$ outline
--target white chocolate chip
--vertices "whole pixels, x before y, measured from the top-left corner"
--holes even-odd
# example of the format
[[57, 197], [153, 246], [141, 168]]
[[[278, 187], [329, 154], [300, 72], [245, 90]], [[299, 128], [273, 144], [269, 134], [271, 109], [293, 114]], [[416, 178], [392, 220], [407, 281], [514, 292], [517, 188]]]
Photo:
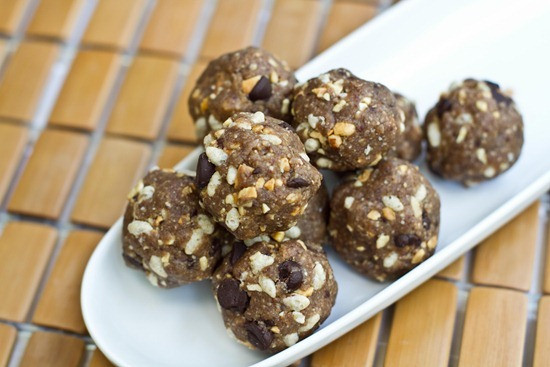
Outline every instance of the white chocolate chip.
[[484, 164], [487, 164], [487, 157], [486, 152], [484, 148], [478, 148], [476, 151], [476, 156], [478, 160]]
[[318, 314], [314, 314], [308, 319], [307, 320], [306, 324], [298, 329], [299, 332], [305, 332], [310, 330], [318, 323], [320, 319], [320, 315]]
[[297, 311], [293, 311], [292, 314], [293, 318], [297, 323], [302, 324], [305, 322], [305, 317], [301, 312]]
[[203, 256], [199, 259], [199, 263], [201, 271], [205, 271], [208, 267], [208, 259], [204, 256]]
[[420, 202], [424, 200], [427, 195], [427, 190], [424, 184], [421, 184], [418, 188], [415, 194], [415, 198]]
[[234, 231], [235, 230], [239, 227], [240, 221], [240, 215], [237, 209], [236, 208], [232, 208], [229, 212], [227, 212], [225, 220], [225, 223], [229, 229]]
[[127, 228], [130, 234], [131, 234], [136, 237], [140, 236], [142, 234], [148, 235], [149, 233], [153, 231], [153, 228], [148, 222], [144, 221], [135, 220], [128, 224]]
[[237, 169], [235, 167], [231, 166], [229, 166], [226, 178], [228, 184], [233, 185], [235, 181], [237, 173]]
[[262, 112], [258, 111], [253, 114], [251, 120], [255, 123], [260, 123], [265, 122], [265, 116]]
[[274, 258], [268, 255], [265, 255], [258, 251], [249, 257], [250, 262], [252, 270], [255, 274], [259, 272], [264, 268], [274, 263]]
[[215, 228], [213, 223], [210, 218], [206, 215], [200, 213], [197, 217], [197, 221], [201, 230], [205, 233], [205, 234], [210, 235], [214, 232]]
[[404, 207], [402, 203], [398, 197], [393, 195], [382, 196], [382, 202], [388, 207], [394, 210], [395, 211], [401, 211], [405, 208]]
[[389, 236], [385, 234], [381, 234], [378, 238], [376, 242], [376, 248], [378, 249], [382, 248], [386, 246], [390, 239], [390, 237]]
[[441, 140], [441, 136], [439, 126], [437, 122], [433, 122], [428, 124], [427, 132], [429, 144], [433, 147], [438, 147], [440, 144]]
[[288, 307], [294, 311], [300, 311], [306, 308], [310, 305], [310, 299], [305, 296], [295, 293], [290, 296], [283, 299], [283, 304]]
[[218, 166], [222, 164], [227, 160], [228, 156], [223, 150], [216, 147], [208, 146], [210, 147], [206, 147], [206, 154], [208, 157], [209, 161], [213, 163], [214, 165]]
[[349, 196], [345, 198], [344, 202], [344, 206], [346, 209], [350, 209], [354, 202], [355, 198], [350, 196]]
[[415, 198], [417, 197], [412, 196], [410, 199], [411, 207], [413, 211], [414, 216], [417, 218], [421, 218], [422, 214], [422, 210], [420, 204], [420, 202]]
[[274, 145], [279, 145], [283, 142], [282, 141], [278, 136], [270, 134], [261, 134], [260, 137], [264, 140], [269, 142]]
[[144, 187], [140, 190], [137, 202], [140, 203], [143, 201], [151, 199], [155, 191], [155, 189], [154, 187], [149, 185]]
[[301, 234], [301, 230], [298, 226], [294, 226], [292, 227], [286, 231], [285, 232], [285, 236], [289, 238], [294, 239], [299, 238]]
[[210, 198], [211, 197], [215, 194], [217, 187], [220, 185], [221, 181], [221, 175], [216, 171], [211, 177], [207, 186], [207, 194]]
[[384, 257], [383, 265], [384, 267], [389, 268], [393, 266], [396, 262], [398, 258], [398, 257], [397, 253], [393, 252], [392, 253], [385, 258]]
[[204, 234], [202, 230], [203, 229], [197, 228], [199, 229], [194, 229], [191, 236], [189, 240], [186, 244], [185, 246], [185, 250], [184, 250], [187, 255], [192, 255], [196, 250], [199, 246], [202, 241]]
[[304, 144], [306, 152], [310, 152], [309, 153], [316, 151], [320, 146], [320, 144], [318, 140], [313, 138], [308, 138], [305, 142]]
[[318, 262], [316, 262], [313, 271], [313, 279], [312, 281], [314, 290], [318, 290], [322, 288], [322, 287], [325, 283], [326, 279], [326, 274], [324, 269], [322, 265]]
[[339, 122], [334, 125], [334, 134], [342, 136], [349, 136], [355, 133], [355, 129], [356, 129], [354, 124], [346, 122]]
[[263, 291], [267, 294], [272, 298], [276, 298], [276, 287], [274, 281], [268, 277], [260, 276], [259, 279], [259, 283]]
[[289, 347], [295, 344], [299, 339], [299, 337], [297, 333], [292, 333], [284, 336], [283, 335], [283, 340], [286, 346]]
[[162, 261], [158, 256], [152, 255], [149, 261], [149, 268], [159, 276], [163, 278], [167, 278], [167, 274], [163, 266]]

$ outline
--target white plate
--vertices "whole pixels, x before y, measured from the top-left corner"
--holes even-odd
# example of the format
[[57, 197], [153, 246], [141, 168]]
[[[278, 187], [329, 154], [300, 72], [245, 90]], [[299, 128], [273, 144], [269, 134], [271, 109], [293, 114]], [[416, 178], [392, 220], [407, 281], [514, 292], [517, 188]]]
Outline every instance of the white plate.
[[[335, 67], [346, 67], [365, 79], [379, 81], [415, 99], [421, 116], [436, 102], [439, 92], [447, 88], [450, 82], [470, 76], [497, 81], [505, 88], [513, 87], [516, 101], [524, 117], [526, 141], [521, 158], [511, 170], [493, 181], [468, 189], [454, 183], [441, 181], [424, 170], [442, 197], [442, 213], [440, 243], [436, 254], [394, 283], [379, 284], [368, 280], [348, 268], [332, 253], [328, 253], [340, 288], [336, 304], [330, 317], [315, 334], [272, 357], [248, 350], [227, 337], [207, 282], [167, 291], [151, 287], [142, 273], [126, 268], [121, 258], [121, 220], [117, 222], [101, 241], [90, 260], [83, 279], [81, 300], [84, 318], [90, 334], [101, 350], [116, 364], [126, 366], [276, 366], [288, 364], [313, 352], [351, 329], [400, 298], [474, 246], [539, 196], [550, 186], [550, 113], [548, 98], [550, 83], [550, 2], [539, 0], [518, 1], [514, 0], [407, 0], [395, 6], [330, 49], [299, 70], [300, 81]], [[180, 163], [179, 168], [194, 169], [197, 151]]]

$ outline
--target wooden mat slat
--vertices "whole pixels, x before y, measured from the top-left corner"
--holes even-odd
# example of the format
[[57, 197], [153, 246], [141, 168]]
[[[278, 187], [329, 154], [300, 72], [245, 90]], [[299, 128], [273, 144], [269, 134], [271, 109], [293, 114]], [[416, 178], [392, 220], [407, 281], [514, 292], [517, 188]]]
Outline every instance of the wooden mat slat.
[[71, 232], [66, 239], [56, 260], [52, 271], [47, 281], [32, 318], [32, 322], [38, 324], [71, 331], [82, 334], [87, 331], [81, 314], [80, 293], [81, 283], [85, 268], [90, 256], [102, 237], [104, 233], [91, 231], [77, 230]]
[[533, 365], [535, 367], [541, 367], [550, 366], [550, 296], [545, 296], [540, 299], [538, 309], [535, 343]]
[[476, 248], [472, 277], [473, 283], [513, 288], [525, 291], [529, 290], [531, 285], [534, 261], [535, 249], [538, 231], [539, 221], [538, 215], [540, 203], [538, 201], [492, 235]]
[[543, 274], [543, 284], [542, 288], [543, 293], [548, 294], [550, 294], [550, 221], [547, 225], [546, 231], [545, 248], [546, 260], [544, 265]]
[[90, 131], [94, 130], [97, 126], [115, 81], [120, 65], [120, 56], [114, 52], [87, 50], [83, 50], [78, 53], [68, 74], [49, 119], [49, 123], [53, 125], [82, 129]]
[[317, 49], [318, 53], [323, 51], [333, 44], [365, 23], [377, 14], [377, 7], [367, 3], [350, 1], [340, 1], [333, 3], [330, 9], [326, 23], [323, 29]]
[[36, 110], [37, 106], [53, 64], [58, 54], [59, 49], [57, 45], [52, 43], [33, 41], [25, 41], [20, 44], [18, 48], [10, 59], [8, 64], [3, 73], [0, 83], [0, 116], [24, 121], [28, 121], [32, 119]]
[[22, 126], [17, 126], [12, 124], [0, 123], [0, 202], [2, 201], [19, 163], [27, 141], [28, 135], [28, 131], [26, 127]]
[[7, 51], [6, 50], [6, 42], [4, 39], [0, 39], [0, 66], [1, 68], [5, 56]]
[[16, 187], [8, 206], [8, 211], [52, 219], [57, 219], [61, 213], [87, 148], [88, 144], [88, 136], [80, 133], [66, 131], [47, 129], [40, 136], [35, 146], [32, 154]]
[[22, 20], [25, 11], [30, 1], [31, 0], [2, 0], [0, 4], [0, 33], [13, 34], [19, 26]]
[[27, 35], [40, 36], [51, 38], [64, 40], [68, 38], [75, 27], [78, 16], [86, 0], [41, 0], [33, 16], [27, 29]]
[[287, 62], [293, 68], [297, 68], [302, 65], [311, 58], [314, 50], [322, 14], [322, 2], [315, 0], [276, 0], [274, 6], [271, 18], [267, 26], [263, 42], [263, 47]]
[[355, 366], [372, 366], [374, 359], [381, 321], [382, 313], [378, 314], [338, 339], [313, 354], [311, 361], [311, 367]]
[[0, 301], [0, 318], [23, 323], [29, 310], [54, 246], [57, 236], [57, 232], [53, 227], [27, 222], [18, 221], [8, 223], [0, 237]]
[[73, 210], [71, 219], [75, 222], [101, 228], [109, 228], [123, 212], [126, 204], [126, 197], [131, 188], [141, 177], [150, 157], [151, 149], [148, 144], [111, 137], [105, 137], [101, 142], [92, 164], [89, 169]]
[[106, 131], [109, 133], [144, 139], [153, 140], [157, 138], [159, 131], [169, 103], [171, 94], [174, 88], [178, 71], [178, 64], [176, 60], [146, 55], [140, 55], [135, 58], [127, 73], [109, 120]]
[[98, 3], [85, 32], [82, 39], [83, 44], [119, 49], [128, 49], [146, 5], [146, 0], [98, 0]]
[[74, 337], [57, 333], [50, 332], [36, 331], [32, 335], [28, 343], [20, 363], [20, 367], [34, 367], [38, 366], [43, 367], [75, 367], [79, 366], [84, 354], [84, 341]]
[[385, 366], [440, 366], [447, 365], [449, 361], [457, 303], [457, 288], [452, 283], [442, 280], [430, 280], [396, 303], [385, 359]]
[[459, 362], [459, 366], [463, 367], [478, 366], [521, 366], [522, 362], [527, 318], [527, 296], [517, 291], [485, 287], [474, 287], [470, 292], [466, 310]]
[[262, 2], [255, 0], [219, 0], [204, 41], [201, 53], [201, 57], [208, 59], [216, 58], [225, 53], [238, 50], [251, 44], [258, 24], [258, 16], [261, 9]]
[[465, 267], [465, 255], [464, 255], [447, 267], [437, 274], [438, 277], [454, 280], [458, 281], [458, 280], [462, 279]]
[[164, 148], [156, 164], [161, 168], [172, 168], [183, 159], [192, 151], [196, 148], [194, 146], [174, 144], [167, 144]]
[[184, 87], [176, 104], [168, 129], [167, 135], [170, 140], [181, 141], [191, 143], [195, 143], [197, 140], [194, 124], [189, 112], [188, 105], [188, 98], [194, 87], [196, 81], [207, 66], [207, 62], [199, 61], [194, 64], [186, 78]]
[[204, 4], [204, 0], [164, 0], [157, 3], [149, 21], [141, 42], [140, 49], [144, 51], [164, 53], [178, 57], [182, 57], [186, 52]]
[[96, 348], [93, 353], [88, 367], [110, 367], [114, 366], [104, 355], [98, 348]]
[[13, 347], [15, 340], [17, 336], [17, 332], [16, 328], [10, 325], [6, 324], [0, 323], [0, 366], [7, 366]]

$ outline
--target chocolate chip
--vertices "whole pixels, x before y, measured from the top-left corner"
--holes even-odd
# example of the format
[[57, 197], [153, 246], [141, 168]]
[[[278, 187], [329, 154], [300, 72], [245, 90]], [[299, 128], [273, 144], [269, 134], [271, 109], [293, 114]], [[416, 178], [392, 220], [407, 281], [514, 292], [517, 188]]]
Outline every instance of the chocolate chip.
[[195, 267], [196, 263], [196, 258], [193, 256], [188, 256], [185, 258], [186, 266], [189, 270], [190, 269], [194, 267]]
[[279, 275], [279, 279], [286, 284], [287, 291], [292, 291], [297, 289], [302, 285], [303, 279], [302, 269], [301, 265], [296, 262], [292, 260], [287, 260], [282, 263], [278, 266]]
[[246, 310], [249, 302], [249, 298], [247, 293], [244, 290], [240, 289], [240, 283], [238, 280], [231, 278], [227, 279], [224, 279], [220, 284], [217, 290], [217, 298], [219, 303], [221, 307], [225, 309], [242, 313]]
[[422, 224], [424, 229], [429, 230], [431, 226], [431, 220], [429, 217], [427, 212], [425, 211], [423, 211], [422, 216]]
[[230, 260], [230, 264], [233, 265], [242, 257], [247, 248], [245, 244], [243, 242], [239, 241], [235, 243], [234, 243], [229, 260]]
[[310, 184], [308, 181], [300, 177], [295, 177], [290, 179], [286, 182], [286, 186], [292, 188], [300, 188], [309, 186]]
[[278, 125], [285, 129], [292, 132], [295, 132], [294, 128], [291, 125], [284, 121], [283, 121]]
[[219, 253], [221, 252], [222, 242], [219, 238], [214, 238], [212, 242], [211, 246], [208, 253], [209, 253], [210, 256], [214, 256]]
[[262, 75], [261, 77], [253, 88], [250, 92], [248, 96], [251, 101], [264, 100], [269, 99], [272, 93], [272, 87], [269, 79]]
[[206, 155], [206, 153], [202, 153], [199, 157], [197, 164], [195, 181], [198, 188], [201, 189], [205, 187], [208, 183], [215, 171], [215, 165], [211, 163]]
[[258, 174], [262, 172], [262, 169], [260, 167], [256, 167], [252, 172], [252, 174]]
[[396, 246], [399, 247], [404, 247], [408, 245], [413, 246], [419, 246], [421, 243], [421, 239], [417, 236], [413, 234], [402, 234], [397, 236], [396, 236], [394, 240]]
[[122, 254], [126, 264], [131, 267], [140, 268], [142, 268], [143, 267], [141, 261], [132, 257], [125, 253]]
[[511, 98], [501, 93], [499, 89], [492, 89], [491, 87], [491, 93], [494, 100], [498, 103], [502, 102], [507, 106], [511, 105], [513, 101]]
[[436, 106], [438, 116], [442, 116], [445, 112], [450, 110], [452, 107], [452, 103], [449, 99], [443, 98], [441, 99], [440, 99]]
[[247, 337], [249, 342], [256, 347], [261, 350], [265, 350], [269, 348], [273, 339], [273, 335], [267, 328], [263, 323], [259, 323], [251, 321], [247, 321], [244, 326], [247, 332]]
[[484, 80], [484, 82], [488, 85], [490, 89], [500, 89], [500, 88], [499, 84], [492, 82], [493, 81]]

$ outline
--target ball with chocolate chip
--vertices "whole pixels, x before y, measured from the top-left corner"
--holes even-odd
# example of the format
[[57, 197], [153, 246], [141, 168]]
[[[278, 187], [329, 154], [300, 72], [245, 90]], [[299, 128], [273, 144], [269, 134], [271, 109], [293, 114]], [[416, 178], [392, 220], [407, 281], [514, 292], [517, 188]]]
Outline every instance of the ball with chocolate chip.
[[215, 220], [227, 228], [237, 238], [242, 240], [286, 230], [295, 225], [306, 208], [307, 204], [320, 187], [322, 176], [309, 162], [309, 158], [305, 152], [303, 145], [287, 124], [279, 120], [266, 116], [261, 112], [253, 113], [240, 113], [225, 121], [222, 129], [210, 133], [204, 138], [205, 153], [200, 157], [197, 168], [197, 182], [201, 192], [201, 200], [205, 208]]
[[337, 292], [337, 285], [325, 254], [319, 247], [308, 248], [302, 240], [291, 240], [279, 243], [274, 241], [260, 242], [248, 247], [241, 244], [234, 247], [231, 253], [227, 255], [213, 277], [213, 291], [220, 308], [224, 322], [229, 334], [233, 336], [240, 342], [250, 348], [273, 352], [281, 350], [292, 345], [311, 334], [329, 315], [334, 304]]
[[403, 115], [397, 107], [395, 97], [384, 85], [359, 79], [346, 69], [335, 69], [310, 80], [295, 89], [292, 111], [294, 118], [294, 126], [314, 164], [320, 168], [326, 168], [336, 171], [346, 171], [376, 165], [396, 143]]
[[200, 208], [198, 191], [195, 185], [194, 178], [182, 173], [164, 169], [150, 171], [130, 192], [123, 223], [123, 257], [127, 265], [145, 272], [149, 281], [155, 286], [169, 288], [209, 278], [222, 256], [221, 251], [224, 236], [230, 236], [227, 232], [216, 224], [204, 210]]
[[397, 102], [397, 106], [400, 110], [402, 114], [402, 120], [404, 121], [400, 126], [400, 133], [397, 139], [397, 143], [390, 153], [389, 155], [394, 156], [409, 161], [414, 161], [419, 156], [421, 152], [423, 136], [422, 129], [419, 123], [417, 111], [414, 103], [399, 93], [394, 93]]
[[278, 59], [267, 51], [254, 47], [249, 47], [238, 51], [226, 54], [210, 62], [206, 69], [199, 78], [189, 98], [189, 110], [195, 123], [197, 136], [201, 139], [210, 132], [221, 128], [223, 122], [237, 112], [253, 112], [260, 111], [270, 116], [287, 121], [291, 118], [290, 114], [291, 94], [296, 81], [293, 73], [285, 62]]
[[506, 171], [518, 160], [523, 144], [523, 124], [522, 117], [516, 108], [514, 101], [502, 91], [498, 85], [492, 82], [467, 79], [461, 83], [451, 86], [450, 90], [442, 94], [436, 106], [428, 112], [424, 126], [428, 144], [427, 162], [432, 171], [447, 179], [459, 181], [468, 186], [494, 178]]
[[402, 275], [432, 255], [437, 244], [440, 218], [440, 203], [438, 195], [429, 182], [419, 171], [418, 167], [398, 158], [387, 158], [379, 163], [375, 168], [369, 168], [343, 182], [335, 189], [331, 202], [331, 212], [329, 224], [329, 233], [332, 239], [332, 245], [342, 258], [360, 272], [379, 281], [391, 280]]

